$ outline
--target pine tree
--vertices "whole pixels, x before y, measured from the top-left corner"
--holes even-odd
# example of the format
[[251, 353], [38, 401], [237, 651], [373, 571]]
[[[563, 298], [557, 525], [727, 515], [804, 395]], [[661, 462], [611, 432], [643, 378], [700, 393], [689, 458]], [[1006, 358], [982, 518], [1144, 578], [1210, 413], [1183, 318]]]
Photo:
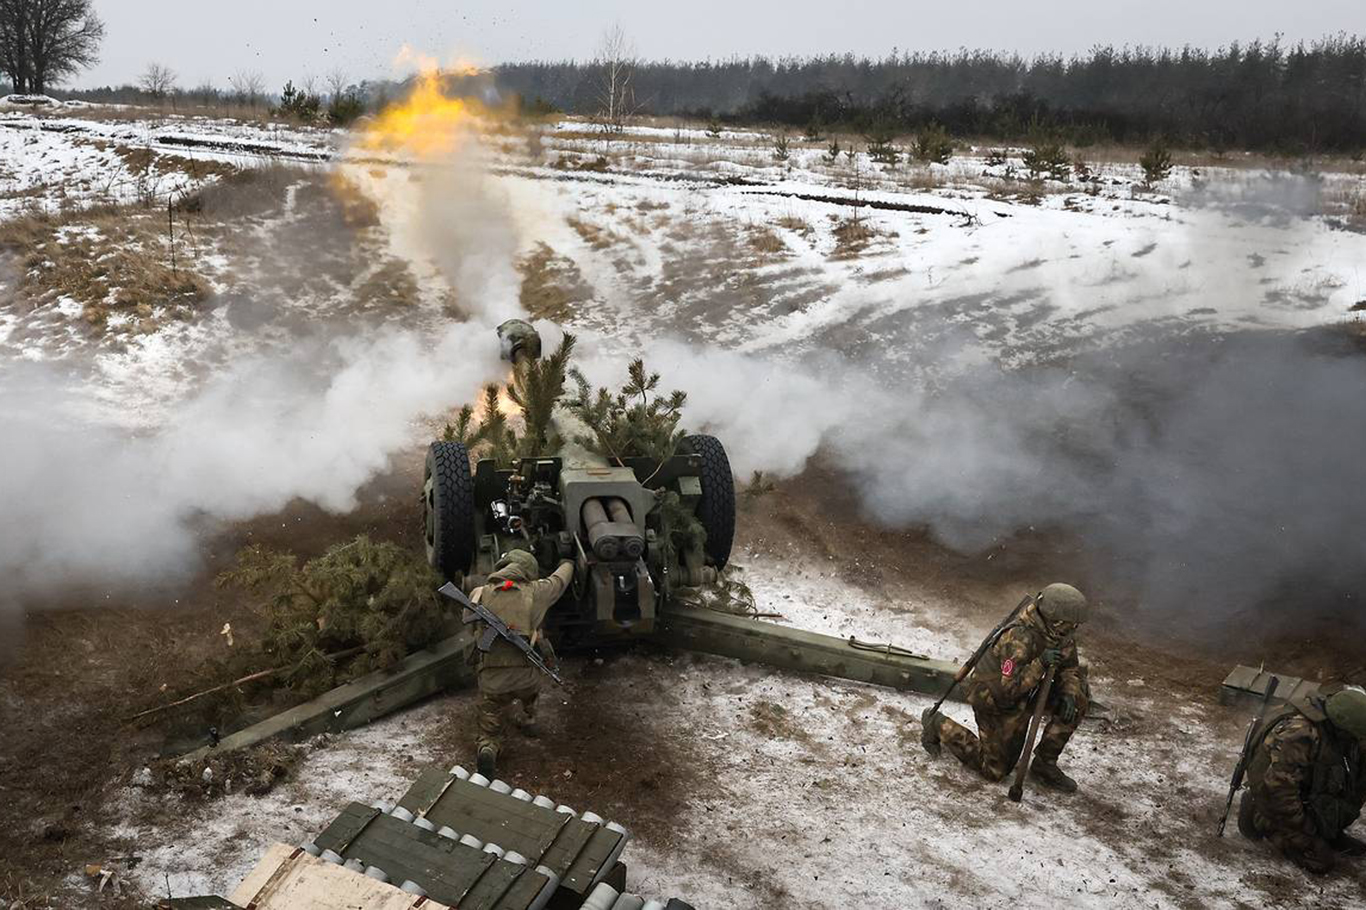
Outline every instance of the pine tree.
[[[360, 536], [300, 565], [295, 555], [252, 544], [238, 553], [237, 566], [219, 576], [215, 585], [239, 587], [263, 598], [255, 608], [265, 623], [258, 664], [286, 668], [274, 677], [278, 683], [305, 694], [316, 693], [359, 674], [390, 665], [436, 640], [443, 631], [446, 613], [434, 593], [439, 581], [422, 557], [396, 545]], [[336, 655], [360, 651], [343, 662]]]
[[553, 412], [565, 390], [568, 367], [576, 341], [575, 335], [565, 333], [560, 344], [550, 356], [524, 361], [517, 368], [513, 381], [507, 388], [509, 398], [523, 410], [524, 429], [517, 449], [520, 457], [539, 457], [559, 449], [560, 441], [552, 428]]
[[658, 373], [647, 373], [642, 359], [637, 358], [629, 365], [627, 381], [615, 396], [606, 387], [594, 390], [580, 370], [570, 369], [569, 374], [577, 386], [577, 396], [565, 402], [565, 407], [588, 427], [592, 435], [576, 437], [576, 442], [621, 464], [625, 457], [647, 457], [662, 461], [676, 453], [686, 434], [678, 429], [687, 393], [676, 390], [665, 396], [657, 393], [661, 377]]

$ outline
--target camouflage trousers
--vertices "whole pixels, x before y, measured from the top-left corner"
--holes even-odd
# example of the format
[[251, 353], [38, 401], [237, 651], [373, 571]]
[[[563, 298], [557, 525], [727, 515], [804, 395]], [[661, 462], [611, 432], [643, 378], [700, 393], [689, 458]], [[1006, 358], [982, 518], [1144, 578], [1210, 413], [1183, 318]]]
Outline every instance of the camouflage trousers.
[[480, 699], [477, 710], [478, 735], [476, 745], [477, 749], [491, 748], [497, 757], [502, 748], [508, 717], [516, 710], [514, 703], [520, 701], [523, 709], [529, 719], [534, 717], [536, 702], [540, 692], [539, 680], [528, 678], [526, 672], [519, 670], [508, 671], [501, 668], [488, 668], [479, 673]]
[[1311, 872], [1320, 873], [1330, 871], [1333, 865], [1332, 857], [1323, 855], [1326, 851], [1314, 849], [1319, 842], [1318, 829], [1307, 819], [1300, 829], [1283, 827], [1261, 809], [1251, 790], [1243, 792], [1240, 801], [1238, 819], [1238, 827], [1243, 836], [1251, 840], [1267, 840], [1288, 859]]
[[[941, 742], [964, 764], [991, 781], [1001, 781], [1013, 770], [1022, 753], [1032, 713], [1027, 706], [1020, 711], [1003, 713], [973, 709], [979, 733], [974, 735], [969, 729], [947, 717], [943, 719], [940, 731]], [[1057, 714], [1059, 705], [1055, 694], [1048, 705], [1048, 722], [1039, 738], [1035, 751], [1035, 759], [1055, 764], [1086, 712], [1089, 703], [1084, 695], [1078, 701], [1076, 717], [1072, 723], [1064, 723]]]

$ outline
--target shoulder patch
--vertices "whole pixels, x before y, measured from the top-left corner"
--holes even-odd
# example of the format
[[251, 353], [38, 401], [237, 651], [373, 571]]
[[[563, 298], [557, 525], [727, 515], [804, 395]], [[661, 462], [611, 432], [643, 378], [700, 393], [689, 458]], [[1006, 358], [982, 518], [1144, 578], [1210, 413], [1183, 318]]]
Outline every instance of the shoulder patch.
[[1014, 660], [1010, 658], [1006, 658], [1001, 664], [1001, 672], [1003, 677], [1008, 678], [1012, 677], [1016, 666]]

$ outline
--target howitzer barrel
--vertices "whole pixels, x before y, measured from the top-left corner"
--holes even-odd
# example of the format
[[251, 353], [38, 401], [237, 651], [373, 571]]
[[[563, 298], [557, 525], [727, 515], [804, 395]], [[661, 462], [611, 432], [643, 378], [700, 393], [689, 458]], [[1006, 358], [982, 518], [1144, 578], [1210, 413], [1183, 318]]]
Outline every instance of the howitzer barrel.
[[634, 522], [626, 505], [621, 499], [614, 497], [592, 498], [585, 501], [581, 513], [591, 549], [600, 560], [607, 561], [636, 560], [644, 553], [645, 542]]
[[611, 497], [606, 500], [606, 507], [610, 517], [613, 522], [630, 524], [634, 522], [629, 509], [625, 502], [619, 498]]

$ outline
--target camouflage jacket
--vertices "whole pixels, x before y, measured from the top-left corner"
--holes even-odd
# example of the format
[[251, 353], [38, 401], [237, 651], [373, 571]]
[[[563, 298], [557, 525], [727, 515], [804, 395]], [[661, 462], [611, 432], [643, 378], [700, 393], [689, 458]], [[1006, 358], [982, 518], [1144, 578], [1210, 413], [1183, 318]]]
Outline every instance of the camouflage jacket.
[[1360, 745], [1352, 738], [1339, 735], [1326, 720], [1319, 705], [1312, 702], [1295, 703], [1267, 722], [1248, 768], [1249, 786], [1258, 813], [1273, 827], [1269, 833], [1290, 850], [1307, 853], [1325, 847], [1357, 820], [1366, 798], [1366, 773]]
[[[489, 583], [476, 589], [471, 596], [500, 618], [513, 631], [530, 638], [540, 630], [547, 613], [567, 590], [573, 579], [573, 564], [564, 560], [551, 575], [544, 579], [528, 580], [510, 571], [490, 578]], [[505, 640], [497, 638], [482, 659], [482, 668], [524, 668], [533, 674], [539, 672], [530, 667], [521, 651]], [[536, 645], [543, 655], [553, 662], [553, 653], [548, 642], [541, 638]]]
[[1062, 648], [1062, 658], [1055, 676], [1054, 691], [1059, 695], [1080, 699], [1085, 691], [1085, 674], [1079, 662], [1077, 649], [1074, 640], [1059, 641], [1053, 638], [1045, 626], [1035, 603], [1031, 602], [982, 657], [967, 679], [966, 696], [968, 703], [978, 710], [996, 713], [1014, 713], [1030, 709], [1033, 695], [1048, 671], [1041, 657], [1047, 648]]

